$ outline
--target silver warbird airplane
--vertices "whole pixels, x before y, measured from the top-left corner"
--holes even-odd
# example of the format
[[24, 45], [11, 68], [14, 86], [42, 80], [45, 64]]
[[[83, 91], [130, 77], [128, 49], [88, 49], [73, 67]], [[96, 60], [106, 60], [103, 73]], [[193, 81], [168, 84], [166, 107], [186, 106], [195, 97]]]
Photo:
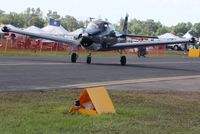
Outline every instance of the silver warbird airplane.
[[[148, 41], [138, 42], [127, 42], [127, 37], [132, 37], [153, 38], [158, 38], [155, 36], [148, 36], [138, 35], [128, 34], [127, 30], [128, 26], [128, 15], [126, 15], [124, 23], [123, 28], [121, 32], [117, 32], [114, 27], [110, 22], [106, 21], [98, 20], [90, 22], [87, 27], [83, 29], [83, 32], [82, 32], [77, 35], [75, 35], [74, 39], [70, 39], [65, 37], [46, 34], [39, 34], [28, 32], [26, 32], [22, 30], [18, 30], [14, 29], [4, 26], [2, 29], [3, 32], [11, 32], [29, 36], [31, 37], [45, 39], [60, 42], [65, 43], [69, 45], [74, 48], [77, 48], [81, 46], [85, 48], [88, 52], [88, 54], [86, 62], [90, 65], [92, 59], [91, 55], [91, 51], [108, 51], [117, 50], [120, 52], [121, 56], [120, 62], [122, 66], [126, 65], [126, 57], [123, 53], [124, 48], [125, 49], [134, 48], [138, 48], [138, 56], [145, 56], [146, 52], [146, 47], [153, 46], [184, 43], [182, 44], [194, 43], [195, 41], [193, 38], [191, 39], [165, 40]], [[71, 54], [71, 61], [72, 63], [76, 63], [78, 57], [78, 53], [77, 51], [73, 51]], [[79, 49], [75, 49], [73, 50], [78, 50]]]

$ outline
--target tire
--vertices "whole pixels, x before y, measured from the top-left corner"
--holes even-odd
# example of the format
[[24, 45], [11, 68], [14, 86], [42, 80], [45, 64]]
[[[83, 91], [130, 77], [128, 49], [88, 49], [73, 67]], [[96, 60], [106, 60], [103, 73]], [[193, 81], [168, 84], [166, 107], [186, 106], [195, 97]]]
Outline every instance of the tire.
[[71, 57], [71, 61], [72, 63], [76, 63], [77, 58], [77, 54], [76, 53], [72, 53]]
[[145, 57], [146, 53], [147, 55], [146, 48], [145, 47], [141, 47], [141, 49], [140, 47], [137, 53], [137, 55], [140, 59], [141, 56]]
[[122, 66], [125, 66], [126, 64], [126, 56], [121, 56], [121, 60], [120, 61]]
[[88, 63], [86, 64], [91, 64], [92, 57], [90, 56], [88, 56], [86, 62]]
[[141, 55], [139, 50], [137, 53], [138, 58], [140, 58]]

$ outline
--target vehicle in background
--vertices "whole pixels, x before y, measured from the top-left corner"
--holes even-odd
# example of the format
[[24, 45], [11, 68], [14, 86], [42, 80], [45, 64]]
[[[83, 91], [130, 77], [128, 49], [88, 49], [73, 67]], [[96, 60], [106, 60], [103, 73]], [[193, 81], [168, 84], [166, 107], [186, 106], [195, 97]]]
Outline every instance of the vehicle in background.
[[176, 51], [180, 50], [183, 51], [184, 49], [184, 44], [173, 44], [165, 46], [168, 48], [166, 49], [171, 49]]

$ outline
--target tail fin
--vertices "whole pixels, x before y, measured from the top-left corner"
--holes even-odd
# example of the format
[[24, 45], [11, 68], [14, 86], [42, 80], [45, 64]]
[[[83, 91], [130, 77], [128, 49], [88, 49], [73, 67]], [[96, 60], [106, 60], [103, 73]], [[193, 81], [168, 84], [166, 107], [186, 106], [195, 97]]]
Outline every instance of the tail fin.
[[122, 30], [123, 34], [127, 34], [128, 32], [128, 15], [127, 13], [124, 21], [123, 29]]

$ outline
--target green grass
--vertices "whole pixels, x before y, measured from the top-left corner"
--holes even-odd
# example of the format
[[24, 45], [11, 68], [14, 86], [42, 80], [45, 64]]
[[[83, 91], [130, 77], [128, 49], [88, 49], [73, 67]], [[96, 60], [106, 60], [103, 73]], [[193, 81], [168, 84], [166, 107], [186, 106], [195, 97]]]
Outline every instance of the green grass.
[[35, 52], [30, 50], [7, 50], [6, 52], [4, 51], [0, 51], [0, 56], [65, 56], [70, 53], [68, 53], [64, 51], [59, 51], [55, 52], [57, 51], [51, 51], [53, 52], [49, 51], [44, 51], [40, 52], [40, 51]]
[[[68, 51], [44, 51], [40, 52], [40, 51], [35, 52], [31, 50], [18, 50], [10, 49], [5, 52], [2, 48], [0, 51], [0, 56], [51, 56], [55, 57], [56, 55], [56, 57], [63, 56], [69, 56], [70, 54], [70, 52]], [[118, 58], [120, 54], [116, 52], [93, 52], [93, 55], [100, 57], [114, 57], [118, 56]], [[156, 54], [152, 54], [148, 56], [169, 56], [167, 57], [172, 56], [183, 56], [183, 51], [173, 51], [167, 50], [169, 51], [166, 51], [164, 55], [160, 54], [160, 55]], [[80, 56], [87, 56], [87, 52], [84, 51], [79, 53]], [[131, 56], [136, 56], [134, 53], [134, 55], [132, 54], [125, 54]]]
[[137, 91], [109, 91], [111, 97], [116, 109], [116, 114], [107, 114], [91, 116], [86, 115], [74, 114], [69, 113], [68, 111], [73, 103], [73, 100], [79, 96], [81, 90], [68, 90], [64, 91], [32, 92], [25, 92], [17, 93], [13, 92], [7, 93], [0, 93], [0, 134], [55, 134], [78, 133], [129, 133], [142, 134], [146, 133], [149, 134], [169, 134], [174, 133], [181, 134], [185, 133], [198, 134], [200, 131], [200, 93], [198, 92], [187, 93], [181, 92], [149, 92], [145, 91], [141, 92]]
[[[35, 52], [30, 50], [9, 50], [5, 52], [6, 51], [0, 50], [0, 56], [50, 56], [57, 57], [66, 56], [70, 56], [70, 52], [68, 51], [46, 51], [38, 52], [40, 51]], [[94, 52], [93, 55], [100, 57], [113, 57], [118, 56], [120, 55], [114, 52]], [[79, 55], [82, 56], [86, 56], [88, 55], [84, 50], [83, 52], [79, 52]]]
[[[165, 56], [183, 56], [184, 54], [183, 53], [185, 52], [181, 51], [176, 51], [168, 50], [165, 52]], [[187, 56], [187, 55], [186, 54], [186, 56]]]

